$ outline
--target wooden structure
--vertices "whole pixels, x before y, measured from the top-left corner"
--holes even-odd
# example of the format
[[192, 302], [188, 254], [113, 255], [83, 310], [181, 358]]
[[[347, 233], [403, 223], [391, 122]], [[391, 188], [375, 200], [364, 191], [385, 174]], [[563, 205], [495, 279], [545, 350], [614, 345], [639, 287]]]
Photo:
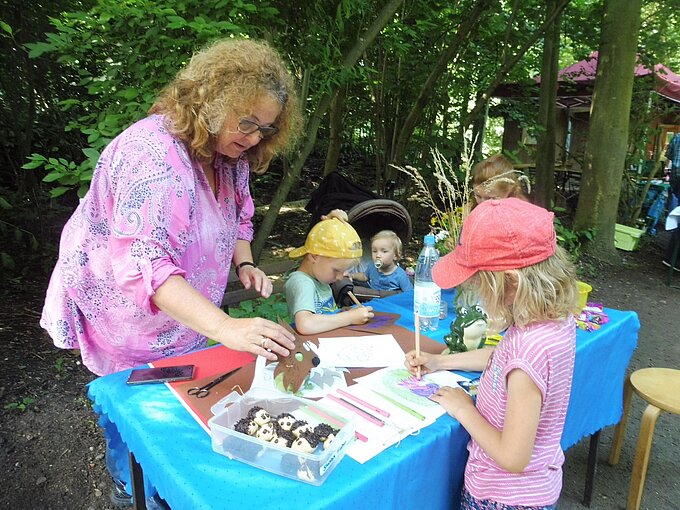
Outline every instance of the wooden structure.
[[[556, 142], [556, 169], [577, 174], [581, 172], [589, 124], [589, 118], [597, 65], [597, 52], [593, 52], [589, 57], [559, 71], [558, 76]], [[648, 79], [653, 81], [651, 85], [655, 93], [671, 106], [668, 113], [653, 119], [649, 127], [653, 132], [658, 130], [658, 135], [651, 136], [645, 156], [648, 161], [656, 161], [659, 150], [664, 150], [674, 133], [680, 132], [680, 76], [662, 64], [658, 64], [651, 70], [640, 64], [635, 69], [635, 79]], [[530, 165], [534, 164], [531, 146], [537, 142], [531, 137], [526, 128], [517, 121], [505, 116], [503, 140], [503, 151], [517, 154], [523, 164]], [[535, 103], [537, 111], [540, 82], [540, 75], [531, 85], [501, 84], [492, 95], [510, 103]]]
[[[627, 504], [627, 510], [639, 510], [641, 503], [657, 418], [664, 412], [680, 415], [680, 370], [665, 368], [647, 368], [634, 371], [626, 382], [624, 389], [624, 411], [620, 422], [616, 428], [609, 460], [610, 465], [616, 465], [619, 461], [621, 449], [625, 435], [626, 424], [631, 406], [631, 400], [633, 392], [646, 401], [648, 405], [642, 417], [631, 479], [630, 489]], [[674, 448], [672, 444], [666, 447]]]

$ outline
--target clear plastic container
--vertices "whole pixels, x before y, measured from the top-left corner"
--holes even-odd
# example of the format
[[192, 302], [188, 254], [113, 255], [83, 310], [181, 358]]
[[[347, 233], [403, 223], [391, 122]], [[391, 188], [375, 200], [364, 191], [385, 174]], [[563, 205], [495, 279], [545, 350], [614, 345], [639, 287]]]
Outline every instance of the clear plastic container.
[[286, 396], [266, 390], [255, 388], [242, 395], [233, 392], [210, 408], [214, 415], [208, 422], [211, 432], [213, 450], [228, 457], [276, 474], [317, 486], [321, 485], [344, 456], [347, 447], [354, 439], [355, 429], [353, 419], [346, 423], [326, 450], [321, 446], [313, 453], [308, 454], [270, 443], [238, 432], [233, 429], [235, 423], [246, 416], [253, 406], [260, 406], [273, 416], [286, 412], [306, 421], [314, 426], [320, 422], [302, 410], [310, 404], [319, 407], [315, 402], [292, 396]]

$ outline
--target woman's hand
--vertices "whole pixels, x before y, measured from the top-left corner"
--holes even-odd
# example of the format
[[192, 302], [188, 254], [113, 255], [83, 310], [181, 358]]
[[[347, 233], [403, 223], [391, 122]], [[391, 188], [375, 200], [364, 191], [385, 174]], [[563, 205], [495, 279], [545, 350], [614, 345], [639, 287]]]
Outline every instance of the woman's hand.
[[344, 210], [340, 209], [335, 209], [331, 211], [326, 215], [323, 215], [319, 218], [322, 220], [327, 220], [329, 219], [336, 218], [346, 223], [348, 222], [348, 215]]
[[404, 365], [411, 375], [418, 375], [418, 367], [420, 367], [420, 375], [422, 375], [437, 371], [439, 368], [437, 362], [441, 355], [432, 354], [421, 351], [419, 356], [416, 356], [416, 351], [412, 350], [406, 354]]
[[271, 361], [277, 361], [277, 354], [285, 358], [294, 347], [294, 335], [278, 324], [263, 318], [227, 318], [220, 327], [218, 335], [213, 339], [232, 349], [246, 352], [264, 357]]
[[441, 387], [433, 394], [428, 398], [438, 403], [446, 410], [448, 414], [455, 418], [462, 410], [468, 407], [474, 407], [474, 403], [471, 396], [461, 388], [454, 388], [446, 386]]
[[358, 306], [343, 313], [349, 314], [352, 325], [359, 325], [364, 324], [374, 317], [373, 309], [369, 306]]
[[273, 284], [266, 274], [260, 269], [256, 267], [248, 265], [243, 265], [238, 272], [238, 277], [246, 290], [252, 287], [259, 292], [262, 297], [267, 298], [271, 295], [273, 288]]

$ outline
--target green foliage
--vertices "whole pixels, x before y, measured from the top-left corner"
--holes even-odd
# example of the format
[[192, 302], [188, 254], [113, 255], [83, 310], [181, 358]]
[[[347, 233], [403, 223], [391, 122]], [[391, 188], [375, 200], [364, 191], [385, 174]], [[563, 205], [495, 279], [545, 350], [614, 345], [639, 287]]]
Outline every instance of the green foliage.
[[574, 262], [578, 261], [581, 255], [581, 247], [583, 242], [592, 240], [595, 235], [595, 229], [589, 229], [577, 232], [566, 226], [560, 218], [558, 214], [565, 214], [567, 210], [559, 207], [554, 207], [553, 210], [555, 212], [554, 221], [554, 225], [556, 232], [558, 244], [568, 252]]
[[189, 0], [169, 2], [158, 0], [133, 0], [122, 2], [115, 0], [101, 0], [89, 10], [68, 12], [51, 19], [54, 32], [47, 33], [44, 40], [24, 45], [31, 59], [51, 58], [77, 75], [78, 94], [60, 102], [60, 110], [70, 119], [64, 131], [79, 133], [86, 145], [82, 150], [86, 158], [72, 160], [33, 153], [24, 169], [44, 168], [48, 173], [44, 181], [59, 184], [51, 193], [56, 198], [75, 187], [80, 197], [85, 193], [98, 157], [105, 146], [126, 127], [145, 116], [159, 91], [168, 83], [196, 49], [216, 39], [234, 35], [260, 35], [261, 27], [273, 28], [280, 23], [276, 15], [278, 11], [265, 0], [252, 3], [241, 0], [222, 0], [211, 3]]
[[23, 227], [24, 224], [29, 223], [26, 213], [26, 207], [16, 193], [11, 192], [4, 188], [0, 187], [0, 210], [4, 219], [0, 219], [0, 236], [3, 240], [2, 248], [0, 248], [0, 281], [17, 280], [25, 275], [28, 270], [27, 266], [17, 264], [19, 261], [15, 260], [17, 252], [22, 254], [22, 262], [40, 254], [41, 246], [35, 234]]
[[9, 410], [14, 409], [24, 412], [29, 406], [35, 402], [35, 399], [30, 397], [25, 397], [18, 401], [10, 403], [5, 405], [4, 408]]
[[277, 323], [277, 318], [280, 317], [286, 322], [290, 323], [291, 319], [288, 315], [287, 305], [283, 294], [275, 294], [267, 298], [257, 298], [252, 300], [241, 302], [238, 307], [233, 307], [229, 309], [229, 315], [234, 318], [241, 318], [262, 317]]

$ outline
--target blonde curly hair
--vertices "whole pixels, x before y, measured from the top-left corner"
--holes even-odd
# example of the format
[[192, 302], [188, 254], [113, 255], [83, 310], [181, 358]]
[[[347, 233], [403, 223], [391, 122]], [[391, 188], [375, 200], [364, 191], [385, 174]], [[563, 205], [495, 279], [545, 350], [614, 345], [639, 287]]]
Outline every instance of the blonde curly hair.
[[234, 115], [247, 116], [262, 97], [272, 97], [281, 105], [281, 112], [275, 123], [279, 133], [269, 139], [263, 139], [246, 153], [254, 173], [263, 173], [274, 156], [289, 146], [300, 133], [302, 121], [298, 98], [293, 78], [287, 70], [279, 53], [266, 42], [243, 39], [224, 39], [217, 41], [195, 54], [190, 61], [162, 91], [150, 109], [148, 114], [163, 114], [168, 120], [168, 129], [176, 136], [187, 144], [192, 156], [203, 162], [213, 160], [217, 138], [226, 119]]

